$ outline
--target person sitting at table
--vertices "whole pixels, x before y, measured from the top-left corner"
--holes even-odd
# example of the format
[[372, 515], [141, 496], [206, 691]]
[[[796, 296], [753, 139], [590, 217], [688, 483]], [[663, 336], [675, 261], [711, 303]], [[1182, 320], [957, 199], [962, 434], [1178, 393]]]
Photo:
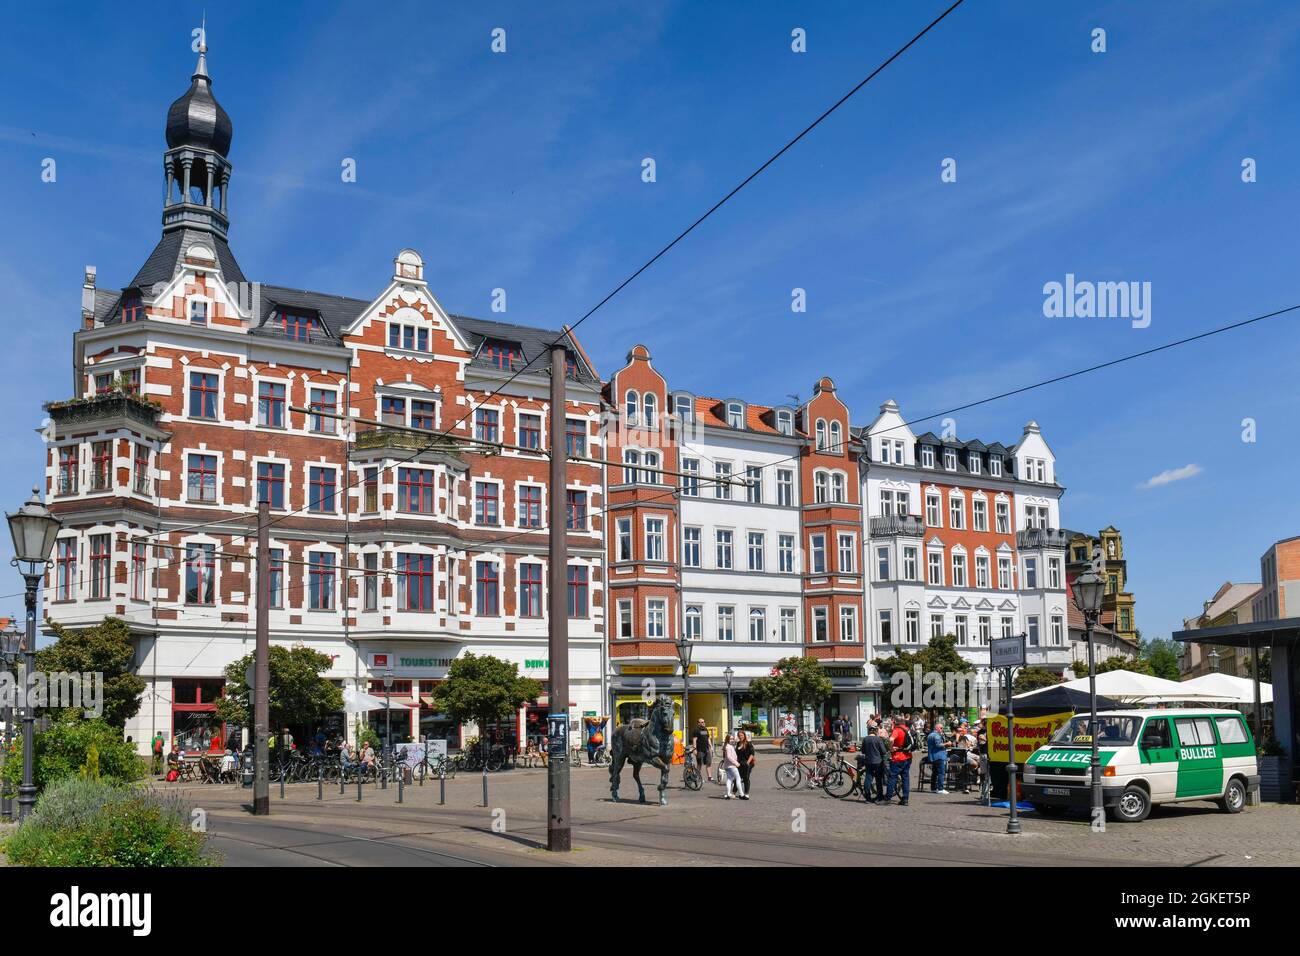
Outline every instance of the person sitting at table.
[[341, 771], [341, 775], [346, 773], [356, 762], [355, 754], [352, 747], [345, 741], [341, 741], [338, 751]]
[[361, 752], [360, 761], [363, 767], [371, 770], [376, 769], [376, 755], [375, 751], [370, 743], [366, 742]]
[[238, 759], [235, 753], [231, 750], [227, 749], [222, 756], [220, 764], [220, 771], [223, 775], [228, 773], [232, 773], [238, 768]]
[[173, 741], [169, 752], [167, 756], [167, 762], [169, 769], [177, 769], [184, 758], [183, 751], [179, 750], [177, 743]]

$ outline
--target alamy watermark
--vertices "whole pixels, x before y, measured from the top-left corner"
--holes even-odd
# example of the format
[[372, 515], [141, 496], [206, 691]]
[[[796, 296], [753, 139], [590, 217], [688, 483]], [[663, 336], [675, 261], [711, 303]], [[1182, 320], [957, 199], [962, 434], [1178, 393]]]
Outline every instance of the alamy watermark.
[[0, 708], [23, 708], [80, 709], [88, 719], [102, 716], [104, 708], [104, 672], [32, 671], [28, 676], [20, 663], [17, 675], [7, 671], [0, 671]]
[[1095, 282], [1087, 280], [1077, 280], [1073, 273], [1067, 273], [1064, 282], [1050, 281], [1043, 286], [1043, 315], [1049, 318], [1129, 318], [1133, 328], [1147, 328], [1151, 322], [1152, 283], [1148, 281]]

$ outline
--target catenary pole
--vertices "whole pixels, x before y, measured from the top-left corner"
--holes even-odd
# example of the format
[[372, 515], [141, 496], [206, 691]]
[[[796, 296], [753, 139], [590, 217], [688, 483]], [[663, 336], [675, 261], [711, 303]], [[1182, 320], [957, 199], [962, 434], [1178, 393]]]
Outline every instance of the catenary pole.
[[557, 727], [561, 728], [559, 746], [552, 746], [548, 762], [548, 806], [547, 847], [551, 852], [568, 852], [571, 848], [570, 810], [570, 777], [568, 736], [569, 714], [567, 567], [566, 423], [565, 418], [567, 351], [562, 343], [556, 341], [550, 348], [550, 457], [549, 480], [550, 495], [549, 582], [549, 630], [548, 653], [549, 690], [548, 737], [554, 741]]
[[253, 811], [256, 816], [269, 814], [269, 757], [268, 742], [269, 720], [269, 529], [270, 523], [269, 502], [263, 500], [258, 507], [257, 558], [256, 571], [256, 625], [254, 667], [254, 790]]

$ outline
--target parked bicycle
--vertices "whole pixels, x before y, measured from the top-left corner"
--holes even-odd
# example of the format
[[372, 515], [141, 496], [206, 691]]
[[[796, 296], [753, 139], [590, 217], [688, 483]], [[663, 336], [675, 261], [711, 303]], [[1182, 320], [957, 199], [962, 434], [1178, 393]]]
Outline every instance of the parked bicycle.
[[855, 793], [862, 794], [865, 799], [867, 794], [863, 787], [869, 787], [867, 774], [845, 760], [842, 755], [836, 754], [836, 762], [823, 779], [822, 788], [831, 796], [841, 799], [846, 798]]
[[783, 752], [790, 754], [812, 755], [816, 749], [817, 743], [814, 737], [811, 733], [801, 731], [784, 737], [782, 743]]
[[688, 749], [685, 754], [685, 760], [683, 768], [683, 783], [686, 788], [693, 791], [701, 791], [703, 784], [703, 776], [695, 758], [694, 751]]
[[784, 789], [791, 790], [795, 789], [805, 782], [811, 787], [820, 787], [827, 776], [834, 768], [826, 750], [822, 749], [817, 751], [812, 759], [796, 754], [788, 761], [778, 765], [775, 769], [777, 784]]

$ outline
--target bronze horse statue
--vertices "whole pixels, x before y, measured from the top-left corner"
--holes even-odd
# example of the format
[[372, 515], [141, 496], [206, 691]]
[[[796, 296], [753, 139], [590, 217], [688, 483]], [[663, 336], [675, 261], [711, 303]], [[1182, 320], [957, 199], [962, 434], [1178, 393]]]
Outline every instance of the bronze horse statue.
[[612, 736], [610, 777], [611, 797], [614, 802], [619, 802], [619, 782], [624, 762], [631, 761], [633, 768], [633, 776], [639, 790], [640, 803], [646, 803], [646, 796], [639, 774], [642, 763], [648, 763], [661, 770], [661, 779], [658, 788], [660, 805], [667, 805], [666, 792], [674, 750], [673, 719], [673, 703], [671, 698], [660, 695], [652, 705], [648, 719], [635, 718], [626, 724], [618, 725]]

